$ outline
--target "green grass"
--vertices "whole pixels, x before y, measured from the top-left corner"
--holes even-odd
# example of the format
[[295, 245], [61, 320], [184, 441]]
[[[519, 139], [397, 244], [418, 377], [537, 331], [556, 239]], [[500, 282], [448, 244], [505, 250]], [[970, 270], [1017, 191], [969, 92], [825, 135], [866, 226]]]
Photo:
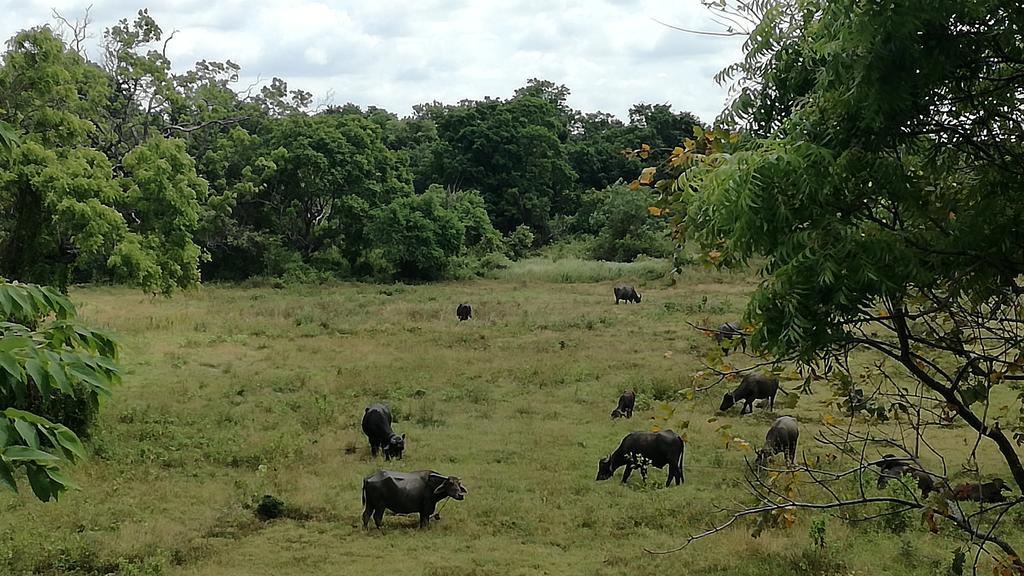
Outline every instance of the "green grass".
[[[828, 520], [825, 554], [812, 550], [808, 531], [817, 514], [799, 514], [796, 526], [751, 539], [747, 522], [671, 556], [651, 556], [642, 549], [671, 547], [715, 518], [717, 507], [748, 501], [743, 488], [743, 452], [725, 449], [717, 427], [729, 422], [734, 433], [759, 444], [772, 414], [714, 416], [722, 389], [685, 400], [682, 394], [711, 344], [684, 322], [719, 322], [739, 317], [751, 278], [692, 270], [675, 280], [660, 278], [668, 264], [655, 260], [629, 265], [529, 260], [493, 279], [419, 286], [344, 284], [327, 287], [251, 288], [209, 286], [165, 300], [118, 287], [73, 290], [84, 320], [117, 333], [125, 345], [126, 381], [102, 413], [90, 441], [91, 459], [73, 471], [80, 488], [53, 505], [36, 502], [29, 493], [0, 495], [0, 574], [144, 575], [539, 574], [937, 574], [952, 559], [953, 540], [925, 532], [915, 516], [904, 535]], [[447, 503], [429, 531], [417, 531], [415, 518], [387, 517], [383, 532], [360, 528], [360, 482], [382, 464], [371, 459], [358, 424], [364, 407], [375, 400], [389, 403], [398, 417], [396, 431], [408, 434], [406, 459], [389, 467], [402, 470], [431, 469], [461, 477], [470, 491], [465, 501]], [[594, 482], [598, 462], [629, 431], [650, 428], [654, 405], [664, 399], [677, 408], [667, 424], [679, 431], [687, 420], [686, 484], [663, 489], [665, 471], [654, 470], [648, 483]], [[811, 455], [826, 453], [811, 440], [828, 393], [823, 390], [791, 410], [804, 425], [801, 447]], [[288, 517], [265, 523], [256, 520], [251, 507], [265, 493], [285, 501]], [[931, 439], [954, 459], [969, 451], [963, 429], [933, 431]], [[629, 386], [639, 391], [639, 410], [632, 420], [609, 420], [618, 394]], [[611, 286], [618, 280], [634, 280], [645, 294], [641, 305], [613, 305]], [[462, 300], [474, 304], [474, 320], [458, 324], [453, 311]], [[981, 461], [997, 461], [987, 446]]]

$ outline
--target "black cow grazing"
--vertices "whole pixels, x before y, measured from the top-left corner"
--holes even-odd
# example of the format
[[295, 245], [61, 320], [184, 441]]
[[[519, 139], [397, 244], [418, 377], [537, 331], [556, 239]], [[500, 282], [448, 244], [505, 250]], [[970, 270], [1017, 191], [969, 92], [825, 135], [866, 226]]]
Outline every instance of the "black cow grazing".
[[916, 458], [910, 457], [898, 457], [893, 454], [885, 454], [877, 465], [880, 471], [880, 475], [876, 485], [879, 489], [884, 488], [890, 480], [897, 480], [903, 476], [908, 475], [915, 480], [919, 489], [922, 493], [923, 497], [927, 498], [931, 492], [938, 491], [937, 478], [922, 468]]
[[760, 373], [752, 373], [745, 376], [737, 388], [731, 392], [725, 394], [719, 410], [725, 412], [738, 402], [745, 402], [740, 415], [753, 411], [753, 404], [755, 400], [765, 399], [769, 400], [769, 410], [774, 411], [774, 400], [779, 390], [779, 383], [777, 378]]
[[635, 392], [630, 390], [622, 393], [618, 400], [618, 407], [611, 412], [611, 418], [614, 419], [623, 417], [631, 419], [635, 404]]
[[401, 459], [405, 446], [405, 434], [399, 436], [392, 430], [392, 415], [388, 407], [382, 404], [374, 404], [365, 409], [362, 421], [362, 429], [368, 438], [370, 444], [372, 456], [376, 457], [379, 449], [383, 451], [385, 461], [394, 458]]
[[794, 465], [799, 432], [799, 426], [797, 421], [789, 416], [781, 416], [774, 421], [767, 432], [765, 446], [757, 452], [756, 463], [758, 467], [763, 467], [770, 457], [779, 453], [784, 453], [789, 465]]
[[622, 300], [628, 303], [641, 303], [641, 296], [632, 285], [623, 285], [614, 287], [615, 303], [618, 304], [620, 300]]
[[406, 473], [381, 470], [363, 480], [362, 501], [364, 508], [361, 519], [365, 529], [372, 514], [376, 527], [380, 529], [385, 509], [397, 514], [419, 514], [419, 528], [426, 528], [430, 517], [435, 511], [437, 503], [448, 497], [461, 501], [468, 491], [455, 476], [443, 476], [433, 471], [425, 470]]
[[[717, 344], [719, 344], [726, 355], [735, 347], [737, 341], [743, 352], [746, 353], [746, 333], [742, 330], [741, 325], [737, 322], [730, 322], [720, 326], [715, 333], [714, 338]], [[723, 342], [730, 342], [730, 344], [723, 345]]]
[[637, 467], [635, 457], [641, 456], [649, 460], [651, 465], [660, 469], [667, 464], [669, 469], [666, 487], [671, 485], [673, 480], [678, 484], [684, 482], [683, 470], [684, 444], [680, 436], [668, 429], [657, 433], [647, 432], [634, 432], [627, 435], [611, 455], [600, 460], [596, 481], [609, 479], [619, 467], [626, 466], [622, 478], [623, 484], [627, 481], [634, 467]]
[[472, 316], [472, 309], [471, 305], [466, 303], [458, 304], [457, 311], [457, 315], [460, 321], [464, 321], [470, 319]]
[[1006, 502], [1006, 497], [1001, 493], [1011, 488], [1000, 478], [995, 478], [994, 480], [980, 484], [976, 483], [965, 483], [960, 485], [953, 491], [953, 495], [956, 500], [961, 501], [969, 500], [984, 503], [993, 503]]

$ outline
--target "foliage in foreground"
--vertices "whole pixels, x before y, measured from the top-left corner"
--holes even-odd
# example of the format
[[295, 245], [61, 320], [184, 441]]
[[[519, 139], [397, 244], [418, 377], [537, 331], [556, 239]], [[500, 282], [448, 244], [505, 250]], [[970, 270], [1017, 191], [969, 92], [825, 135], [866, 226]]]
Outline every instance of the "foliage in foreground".
[[[61, 493], [73, 486], [67, 474], [67, 466], [85, 457], [84, 449], [77, 435], [61, 421], [48, 419], [42, 416], [61, 416], [65, 421], [91, 417], [98, 407], [101, 397], [109, 396], [111, 387], [120, 381], [120, 372], [116, 362], [118, 346], [110, 336], [77, 324], [75, 307], [66, 297], [49, 288], [15, 283], [0, 283], [0, 317], [7, 320], [0, 323], [0, 461], [0, 483], [14, 491], [18, 490], [17, 476], [24, 472], [34, 494], [41, 500], [57, 499]], [[62, 398], [78, 398], [81, 412], [38, 414], [20, 408], [48, 410]]]
[[[739, 95], [723, 118], [743, 135], [698, 131], [662, 166], [658, 187], [678, 229], [703, 245], [706, 261], [726, 266], [764, 255], [763, 279], [746, 308], [754, 347], [777, 360], [796, 359], [851, 395], [855, 390], [891, 408], [894, 417], [906, 417], [916, 407], [916, 422], [904, 420], [919, 439], [923, 427], [952, 422], [967, 424], [978, 443], [989, 443], [999, 451], [1018, 488], [1024, 488], [1024, 470], [1017, 449], [1024, 440], [1021, 404], [997, 404], [999, 392], [1021, 380], [1024, 318], [1024, 250], [1016, 232], [1024, 227], [1024, 79], [1024, 46], [1019, 41], [1024, 11], [1000, 1], [902, 0], [881, 4], [845, 1], [798, 0], [765, 5], [744, 2], [716, 4], [719, 13], [751, 22], [745, 59], [722, 74], [736, 80]], [[906, 509], [922, 510], [932, 522], [947, 521], [968, 541], [1002, 557], [1002, 569], [1024, 571], [1015, 547], [1003, 537], [1002, 515], [967, 515], [945, 501], [899, 500]], [[871, 348], [880, 358], [863, 380], [849, 370], [849, 353], [856, 348]], [[872, 443], [865, 437], [836, 443], [860, 467], [868, 464], [857, 447]], [[892, 437], [883, 439], [908, 456], [919, 456], [928, 446]], [[923, 385], [923, 394], [893, 383], [904, 375]], [[972, 454], [961, 464], [978, 478], [985, 477]], [[871, 500], [837, 498], [834, 507], [870, 505]], [[769, 497], [774, 506], [814, 506]], [[995, 508], [1006, 512], [1021, 502], [1013, 499]]]

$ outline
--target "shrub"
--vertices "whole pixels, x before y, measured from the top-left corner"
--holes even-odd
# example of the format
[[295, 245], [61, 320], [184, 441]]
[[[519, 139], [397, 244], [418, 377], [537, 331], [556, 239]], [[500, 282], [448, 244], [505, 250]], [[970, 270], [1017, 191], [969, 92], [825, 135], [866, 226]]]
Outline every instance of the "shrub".
[[648, 208], [656, 202], [654, 196], [649, 192], [641, 190], [632, 190], [624, 186], [615, 186], [596, 193], [602, 200], [590, 217], [590, 231], [596, 235], [591, 247], [590, 256], [597, 259], [626, 262], [632, 261], [642, 254], [655, 257], [666, 257], [672, 253], [672, 248], [668, 235], [668, 229], [662, 218], [652, 215]]
[[532, 247], [535, 241], [535, 236], [532, 230], [526, 225], [519, 225], [506, 237], [505, 242], [506, 251], [510, 258], [514, 260], [518, 260], [528, 254]]

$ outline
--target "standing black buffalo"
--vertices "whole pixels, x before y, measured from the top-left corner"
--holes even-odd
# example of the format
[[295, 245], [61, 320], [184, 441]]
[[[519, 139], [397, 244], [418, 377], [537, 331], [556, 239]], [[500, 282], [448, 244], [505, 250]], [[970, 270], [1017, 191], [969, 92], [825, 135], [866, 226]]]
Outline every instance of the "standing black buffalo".
[[754, 400], [769, 399], [769, 409], [774, 411], [774, 400], [779, 389], [778, 379], [761, 373], [752, 373], [745, 376], [738, 387], [733, 391], [725, 394], [719, 411], [727, 411], [738, 402], [745, 402], [744, 406], [741, 410], [741, 414], [752, 412]]
[[458, 304], [457, 311], [457, 315], [460, 321], [464, 321], [470, 319], [472, 316], [472, 310], [471, 305], [466, 303]]
[[[741, 325], [737, 322], [730, 322], [720, 326], [715, 332], [714, 339], [721, 347], [724, 353], [728, 354], [731, 349], [735, 347], [737, 339], [739, 345], [744, 353], [746, 352], [746, 333], [742, 330]], [[723, 345], [723, 342], [730, 342], [729, 344]]]
[[637, 303], [641, 303], [641, 296], [632, 285], [621, 285], [614, 288], [615, 301], [616, 305], [621, 300], [628, 302]]
[[617, 408], [611, 412], [611, 418], [614, 419], [622, 417], [631, 418], [635, 404], [635, 392], [630, 390], [622, 393], [619, 398]]
[[382, 404], [374, 404], [365, 409], [362, 421], [362, 429], [368, 438], [373, 456], [377, 456], [378, 449], [382, 450], [386, 461], [394, 458], [401, 459], [405, 445], [405, 434], [399, 436], [392, 430], [392, 415], [388, 407]]
[[419, 524], [421, 528], [427, 527], [430, 515], [434, 514], [437, 503], [448, 497], [458, 500], [463, 500], [467, 490], [455, 476], [443, 476], [433, 471], [425, 470], [406, 473], [386, 471], [381, 470], [363, 480], [362, 499], [364, 507], [362, 518], [363, 528], [367, 526], [370, 517], [373, 516], [376, 527], [380, 529], [385, 509], [397, 514], [419, 514]]
[[766, 435], [765, 447], [757, 451], [756, 465], [761, 468], [768, 460], [772, 456], [779, 453], [784, 453], [789, 465], [794, 465], [799, 432], [799, 426], [796, 420], [789, 416], [781, 416], [774, 421]]
[[683, 472], [684, 444], [680, 436], [669, 429], [655, 433], [651, 432], [635, 432], [628, 434], [610, 456], [600, 460], [596, 481], [609, 479], [619, 467], [626, 466], [622, 478], [623, 484], [627, 481], [634, 467], [638, 467], [636, 461], [637, 456], [643, 457], [650, 461], [651, 465], [660, 469], [667, 464], [669, 468], [666, 486], [670, 486], [674, 479], [677, 485], [684, 481]]

